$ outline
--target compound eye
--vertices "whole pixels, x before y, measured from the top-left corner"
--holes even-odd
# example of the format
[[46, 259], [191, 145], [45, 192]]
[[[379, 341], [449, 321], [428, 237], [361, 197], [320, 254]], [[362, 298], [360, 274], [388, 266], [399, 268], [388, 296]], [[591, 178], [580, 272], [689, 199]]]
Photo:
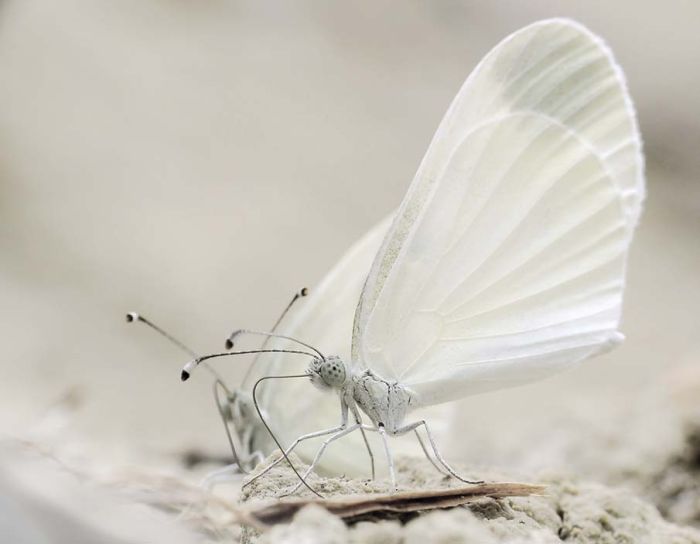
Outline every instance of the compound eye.
[[345, 371], [343, 365], [340, 361], [333, 360], [329, 360], [322, 367], [321, 371], [324, 381], [331, 386], [337, 386], [342, 384], [345, 379]]

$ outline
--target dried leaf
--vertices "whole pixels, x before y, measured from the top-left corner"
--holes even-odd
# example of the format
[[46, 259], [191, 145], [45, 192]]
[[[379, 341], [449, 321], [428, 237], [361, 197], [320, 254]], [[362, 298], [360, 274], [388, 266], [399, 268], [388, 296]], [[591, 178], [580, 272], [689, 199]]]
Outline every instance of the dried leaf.
[[261, 529], [280, 523], [288, 522], [302, 508], [310, 504], [316, 504], [347, 521], [351, 521], [355, 518], [372, 514], [378, 517], [384, 517], [391, 514], [415, 512], [436, 509], [455, 507], [484, 498], [497, 498], [543, 494], [545, 486], [517, 483], [485, 483], [483, 484], [433, 490], [408, 491], [391, 494], [372, 494], [354, 495], [328, 499], [304, 498], [284, 499], [251, 507], [241, 511], [241, 521]]

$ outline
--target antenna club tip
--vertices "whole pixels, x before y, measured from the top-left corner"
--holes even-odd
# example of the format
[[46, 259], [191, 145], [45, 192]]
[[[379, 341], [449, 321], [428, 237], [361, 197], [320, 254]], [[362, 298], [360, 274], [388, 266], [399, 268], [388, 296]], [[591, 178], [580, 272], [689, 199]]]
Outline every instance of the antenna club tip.
[[307, 296], [309, 291], [307, 287], [303, 287], [300, 291], [300, 295], [303, 297]]
[[197, 359], [190, 361], [183, 367], [180, 377], [182, 382], [186, 381], [190, 378], [191, 372], [198, 364], [200, 360]]
[[126, 321], [129, 323], [133, 322], [139, 319], [139, 314], [135, 312], [128, 312], [126, 315]]
[[234, 339], [242, 333], [245, 331], [243, 329], [239, 329], [234, 331], [233, 331], [226, 340], [225, 342], [225, 346], [227, 350], [231, 350], [234, 346]]

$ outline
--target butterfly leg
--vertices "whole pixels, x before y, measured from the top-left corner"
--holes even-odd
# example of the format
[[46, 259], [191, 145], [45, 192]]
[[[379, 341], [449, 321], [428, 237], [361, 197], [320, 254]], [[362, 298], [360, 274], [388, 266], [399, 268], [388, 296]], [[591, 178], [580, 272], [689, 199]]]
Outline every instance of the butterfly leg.
[[391, 489], [394, 493], [397, 489], [395, 470], [393, 459], [393, 457], [390, 450], [386, 431], [383, 424], [379, 424], [376, 430], [378, 431], [381, 436], [384, 446], [390, 476], [391, 484]]
[[[221, 379], [217, 378], [213, 384], [213, 394], [217, 408], [219, 414], [222, 422], [233, 458], [234, 464], [238, 465], [241, 472], [246, 473], [250, 472], [241, 465], [238, 453], [234, 444], [233, 437], [229, 425], [229, 421], [232, 421], [230, 397], [230, 391]], [[222, 402], [220, 395], [220, 391], [224, 391], [226, 402]], [[237, 430], [234, 424], [234, 430]]]
[[309, 433], [298, 438], [283, 452], [283, 455], [278, 458], [259, 473], [243, 484], [242, 487], [246, 487], [265, 474], [289, 455], [298, 445], [300, 443], [306, 440], [340, 432], [346, 429], [348, 425], [348, 406], [341, 398], [341, 424], [338, 426], [330, 429]]
[[[357, 423], [338, 432], [325, 440], [317, 452], [311, 464], [303, 474], [302, 479], [306, 479], [319, 462], [321, 457], [329, 445], [336, 440], [358, 429], [364, 430], [362, 423]], [[284, 495], [294, 494], [302, 486], [302, 481], [299, 481], [295, 487], [289, 492]]]
[[294, 441], [290, 447], [285, 450], [284, 455], [282, 455], [244, 484], [243, 487], [247, 486], [265, 474], [286, 458], [285, 455], [289, 455], [296, 447], [300, 443], [306, 440], [339, 432], [345, 429], [345, 426], [341, 425], [330, 429], [309, 433], [298, 438]]
[[[251, 451], [254, 443], [253, 439], [256, 429], [252, 426], [247, 426], [244, 430], [240, 441], [245, 445], [244, 452], [244, 458], [241, 459], [241, 463], [244, 468], [250, 467], [251, 469], [244, 473], [248, 473], [259, 464], [263, 461], [265, 457], [263, 452], [260, 450]], [[245, 450], [247, 450], [251, 453], [246, 453]]]
[[[374, 482], [376, 476], [375, 469], [375, 465], [374, 456], [365, 431], [366, 430], [364, 426], [361, 426], [360, 429], [362, 436], [364, 442], [370, 459], [371, 469], [371, 478]], [[352, 406], [351, 409], [352, 409], [355, 420], [358, 424], [362, 422], [359, 412], [355, 406]]]
[[262, 451], [258, 450], [257, 450], [251, 454], [248, 459], [253, 461], [252, 462], [251, 466], [254, 467], [263, 462], [265, 457]]
[[417, 435], [417, 428], [423, 426], [425, 430], [432, 449], [435, 456], [439, 462], [451, 476], [465, 483], [472, 484], [476, 484], [485, 483], [482, 481], [474, 481], [468, 480], [458, 475], [454, 469], [450, 466], [442, 456], [437, 448], [435, 441], [425, 420], [420, 420], [420, 421], [410, 424], [396, 430], [393, 434], [398, 436], [399, 435], [405, 434], [411, 431], [416, 431]]
[[434, 467], [439, 472], [446, 476], [449, 476], [449, 473], [435, 461], [431, 455], [430, 455], [423, 439], [417, 430], [418, 429], [414, 429], [415, 435], [424, 454]]

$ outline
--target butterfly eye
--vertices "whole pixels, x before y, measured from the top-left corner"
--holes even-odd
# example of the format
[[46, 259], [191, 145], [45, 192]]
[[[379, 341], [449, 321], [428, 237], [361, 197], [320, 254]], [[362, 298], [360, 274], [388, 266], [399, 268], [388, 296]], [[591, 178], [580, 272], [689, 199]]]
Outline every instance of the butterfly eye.
[[342, 387], [346, 380], [346, 372], [344, 363], [337, 357], [329, 357], [326, 361], [322, 362], [320, 368], [320, 376], [328, 387]]

